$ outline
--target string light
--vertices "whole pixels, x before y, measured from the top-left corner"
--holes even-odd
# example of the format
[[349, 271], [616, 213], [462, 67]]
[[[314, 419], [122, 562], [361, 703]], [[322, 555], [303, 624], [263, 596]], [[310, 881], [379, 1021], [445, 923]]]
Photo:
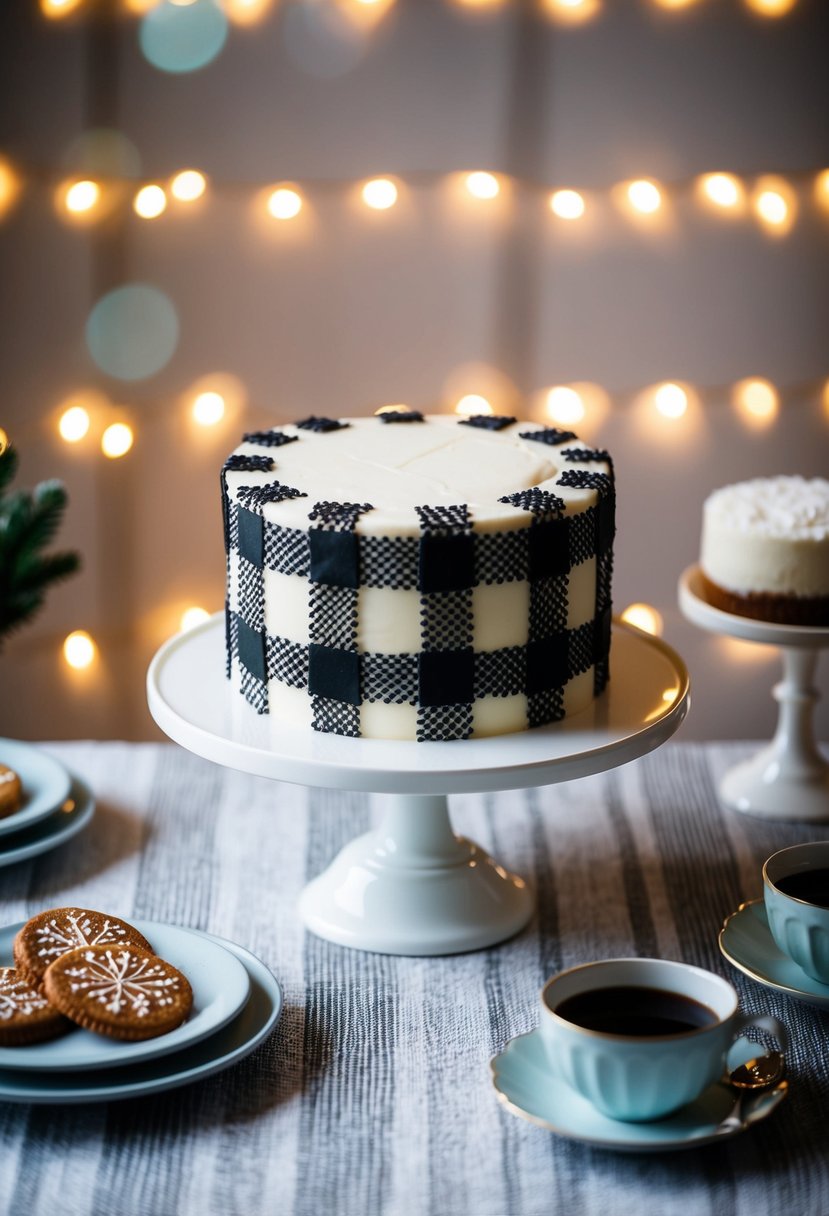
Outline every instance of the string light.
[[762, 226], [773, 236], [785, 235], [791, 228], [796, 214], [796, 197], [790, 185], [781, 177], [767, 175], [757, 181], [752, 198], [752, 207]]
[[88, 668], [94, 661], [97, 649], [94, 641], [88, 632], [83, 630], [75, 630], [65, 638], [63, 645], [63, 652], [66, 663], [74, 669], [81, 670]]
[[645, 603], [635, 603], [628, 606], [621, 614], [621, 619], [641, 630], [655, 636], [660, 636], [663, 629], [663, 618], [657, 609]]
[[491, 173], [483, 171], [476, 171], [468, 174], [465, 181], [467, 191], [474, 197], [481, 200], [488, 200], [496, 197], [500, 192], [500, 184], [496, 176]]
[[181, 630], [189, 630], [209, 619], [210, 614], [203, 607], [197, 606], [191, 606], [182, 613], [180, 624]]
[[663, 416], [670, 419], [677, 419], [683, 416], [688, 408], [688, 393], [678, 384], [669, 382], [661, 385], [654, 391], [654, 405], [658, 412]]
[[743, 414], [747, 421], [754, 425], [765, 425], [773, 421], [777, 415], [779, 407], [779, 397], [776, 389], [769, 381], [761, 378], [747, 378], [734, 385], [733, 400], [739, 412]]
[[201, 425], [207, 427], [215, 425], [225, 416], [226, 404], [222, 395], [215, 391], [205, 391], [198, 394], [194, 402], [192, 412], [194, 420]]
[[363, 200], [367, 206], [375, 210], [386, 210], [394, 206], [398, 197], [398, 189], [394, 182], [385, 178], [378, 178], [366, 182], [361, 191]]
[[301, 211], [303, 204], [302, 197], [295, 189], [283, 186], [273, 190], [268, 199], [267, 208], [270, 214], [275, 218], [281, 220], [293, 219]]
[[20, 181], [18, 175], [9, 163], [4, 159], [0, 157], [0, 218], [6, 214], [14, 205], [20, 190]]
[[82, 406], [76, 405], [70, 407], [63, 412], [59, 420], [58, 429], [61, 436], [67, 443], [77, 443], [85, 437], [89, 430], [91, 421], [88, 411]]
[[543, 0], [542, 5], [543, 10], [551, 17], [563, 23], [579, 24], [592, 19], [600, 12], [601, 8], [600, 0]]
[[184, 202], [195, 201], [204, 194], [206, 187], [206, 178], [202, 173], [196, 170], [189, 169], [181, 171], [175, 175], [170, 184], [170, 193], [178, 200]]
[[273, 4], [273, 0], [223, 0], [223, 11], [229, 20], [240, 25], [251, 25], [260, 21], [267, 15]]
[[124, 423], [113, 423], [104, 430], [101, 441], [101, 449], [104, 455], [111, 459], [116, 459], [122, 457], [132, 448], [134, 440], [133, 432], [130, 426]]
[[40, 0], [40, 4], [41, 12], [47, 17], [54, 19], [59, 19], [67, 16], [80, 7], [84, 0]]
[[[829, 209], [829, 168], [818, 173], [815, 179], [814, 190], [815, 198], [818, 204], [824, 208]], [[2, 193], [2, 188], [0, 185], [0, 196]], [[2, 208], [2, 203], [0, 203], [0, 211]]]
[[718, 172], [704, 175], [698, 180], [699, 188], [706, 201], [723, 210], [736, 210], [744, 199], [744, 190], [741, 182], [734, 175]]
[[0, 456], [8, 448], [10, 441], [7, 432], [0, 426]]
[[798, 0], [745, 0], [745, 2], [751, 10], [763, 16], [774, 17], [780, 17], [791, 11]]
[[578, 192], [572, 189], [562, 189], [553, 193], [549, 201], [550, 210], [560, 218], [567, 220], [579, 219], [584, 215], [586, 207], [583, 196]]
[[133, 201], [133, 208], [137, 215], [144, 219], [150, 219], [157, 218], [166, 210], [167, 204], [166, 194], [162, 187], [156, 184], [150, 184], [139, 189]]
[[466, 394], [455, 404], [455, 413], [468, 417], [479, 415], [492, 415], [493, 409], [489, 401], [481, 395], [475, 394]]
[[646, 179], [639, 179], [628, 184], [626, 193], [629, 202], [634, 210], [642, 214], [652, 214], [660, 209], [662, 202], [661, 191], [653, 181]]
[[73, 182], [66, 190], [65, 197], [65, 205], [67, 210], [72, 213], [77, 214], [88, 212], [92, 210], [100, 200], [100, 188], [94, 180], [81, 180]]
[[573, 388], [566, 386], [555, 386], [548, 391], [546, 398], [546, 412], [551, 420], [563, 424], [572, 424], [580, 422], [585, 416], [585, 406], [581, 395]]

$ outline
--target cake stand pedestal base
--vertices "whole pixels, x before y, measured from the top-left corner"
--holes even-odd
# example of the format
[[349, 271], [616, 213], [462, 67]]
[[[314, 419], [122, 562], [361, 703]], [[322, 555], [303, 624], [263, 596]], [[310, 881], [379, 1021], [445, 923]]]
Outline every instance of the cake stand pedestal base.
[[829, 628], [779, 625], [725, 612], [707, 603], [699, 569], [693, 566], [683, 573], [679, 585], [679, 603], [687, 618], [706, 630], [753, 642], [777, 646], [782, 654], [784, 677], [772, 692], [779, 706], [777, 728], [772, 742], [751, 759], [726, 773], [718, 792], [725, 807], [762, 818], [815, 823], [829, 822], [829, 765], [816, 745], [813, 722], [814, 708], [820, 696], [813, 682], [820, 649], [829, 647]]
[[415, 956], [443, 955], [488, 947], [517, 934], [530, 919], [535, 901], [525, 880], [505, 870], [475, 843], [453, 834], [445, 795], [386, 795], [384, 820], [379, 828], [349, 842], [325, 871], [306, 886], [299, 900], [299, 912], [306, 926], [319, 936], [339, 944], [375, 952]]

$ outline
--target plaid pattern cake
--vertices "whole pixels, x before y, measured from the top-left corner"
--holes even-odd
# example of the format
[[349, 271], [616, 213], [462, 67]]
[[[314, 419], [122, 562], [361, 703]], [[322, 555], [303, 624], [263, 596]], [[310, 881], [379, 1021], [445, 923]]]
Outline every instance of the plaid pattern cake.
[[513, 732], [555, 721], [584, 709], [604, 688], [608, 678], [615, 501], [613, 464], [607, 452], [586, 446], [571, 432], [493, 415], [462, 419], [400, 411], [361, 419], [339, 420], [316, 417], [248, 435], [223, 466], [221, 482], [227, 569], [226, 620], [227, 674], [236, 691], [259, 713], [268, 713], [292, 727], [364, 737], [444, 741]]

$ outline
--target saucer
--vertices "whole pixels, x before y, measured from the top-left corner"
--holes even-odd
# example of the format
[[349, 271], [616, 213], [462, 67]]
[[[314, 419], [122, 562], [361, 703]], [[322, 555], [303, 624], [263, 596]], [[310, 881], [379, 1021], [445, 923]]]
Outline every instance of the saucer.
[[18, 1069], [0, 1069], [0, 1102], [61, 1105], [109, 1101], [149, 1095], [182, 1086], [215, 1074], [237, 1063], [254, 1050], [271, 1032], [277, 1023], [282, 1007], [281, 987], [262, 962], [242, 947], [211, 935], [197, 934], [229, 952], [240, 961], [248, 975], [250, 996], [242, 1011], [225, 1027], [201, 1042], [173, 1055], [120, 1068], [74, 1073], [47, 1073]]
[[[152, 945], [156, 953], [181, 971], [187, 978], [193, 990], [193, 1009], [186, 1022], [167, 1034], [142, 1041], [130, 1042], [120, 1041], [76, 1027], [61, 1037], [29, 1046], [0, 1047], [0, 1068], [60, 1072], [117, 1067], [166, 1055], [194, 1045], [223, 1027], [240, 1012], [248, 998], [250, 985], [247, 971], [239, 959], [213, 940], [194, 930], [154, 922], [134, 921], [133, 925]], [[22, 927], [21, 923], [0, 929], [0, 966], [14, 966], [12, 944], [16, 933]]]
[[[712, 1085], [695, 1101], [664, 1119], [643, 1123], [616, 1121], [604, 1115], [562, 1080], [551, 1075], [540, 1031], [536, 1030], [511, 1040], [503, 1052], [491, 1061], [492, 1080], [500, 1101], [512, 1113], [561, 1136], [599, 1147], [628, 1152], [656, 1152], [700, 1147], [705, 1144], [725, 1140], [744, 1129], [744, 1125], [719, 1131], [721, 1122], [733, 1108], [736, 1092], [727, 1085], [719, 1082]], [[740, 1037], [729, 1051], [728, 1067], [732, 1068], [756, 1055], [756, 1045]], [[752, 1122], [767, 1116], [757, 1109], [752, 1112]], [[779, 1098], [770, 1104], [768, 1114], [778, 1104]]]
[[52, 814], [69, 795], [71, 780], [69, 773], [57, 760], [34, 745], [6, 738], [0, 738], [0, 763], [14, 770], [20, 778], [23, 790], [23, 801], [20, 810], [0, 819], [0, 837], [27, 827]]
[[727, 918], [719, 935], [719, 948], [728, 961], [751, 978], [764, 985], [819, 1008], [829, 1010], [829, 985], [823, 984], [809, 976], [790, 958], [778, 948], [769, 929], [764, 900], [759, 899], [742, 904], [737, 912]]
[[58, 847], [83, 829], [93, 817], [95, 804], [90, 791], [86, 785], [77, 778], [72, 778], [68, 799], [63, 802], [60, 808], [33, 826], [24, 829], [10, 837], [4, 842], [0, 841], [0, 868], [18, 863]]

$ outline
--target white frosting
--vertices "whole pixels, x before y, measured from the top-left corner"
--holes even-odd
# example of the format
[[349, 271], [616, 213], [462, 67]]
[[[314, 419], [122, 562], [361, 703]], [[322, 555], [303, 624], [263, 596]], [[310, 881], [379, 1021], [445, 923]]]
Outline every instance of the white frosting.
[[725, 487], [712, 494], [704, 503], [700, 563], [707, 578], [736, 594], [763, 593], [809, 597], [829, 595], [829, 481], [819, 478], [808, 480], [798, 476], [781, 477], [754, 480]]

